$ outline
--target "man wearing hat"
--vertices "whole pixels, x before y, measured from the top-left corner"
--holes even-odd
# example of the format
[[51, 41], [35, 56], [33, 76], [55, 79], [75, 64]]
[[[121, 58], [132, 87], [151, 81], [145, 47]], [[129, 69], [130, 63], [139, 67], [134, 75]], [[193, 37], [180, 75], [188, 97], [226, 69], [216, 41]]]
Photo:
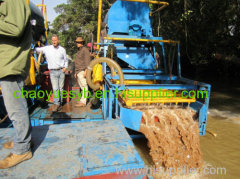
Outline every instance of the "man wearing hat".
[[84, 41], [82, 37], [77, 37], [77, 39], [75, 40], [78, 51], [76, 55], [75, 64], [75, 78], [77, 78], [78, 83], [82, 91], [82, 95], [80, 101], [77, 102], [76, 107], [82, 107], [86, 106], [86, 104], [88, 96], [88, 87], [86, 79], [86, 74], [87, 68], [90, 62], [90, 54], [88, 49], [83, 45], [85, 41]]
[[25, 0], [0, 0], [0, 82], [5, 106], [8, 113], [8, 116], [12, 122], [15, 132], [14, 140], [4, 143], [3, 147], [7, 149], [11, 149], [12, 153], [3, 159], [1, 155], [0, 164], [0, 169], [6, 169], [14, 166], [33, 157], [30, 147], [31, 137], [31, 125], [29, 117], [27, 103], [25, 98], [14, 98], [15, 91], [21, 91], [24, 85], [24, 80], [28, 74], [29, 70], [30, 54], [32, 38], [30, 19], [30, 9]]

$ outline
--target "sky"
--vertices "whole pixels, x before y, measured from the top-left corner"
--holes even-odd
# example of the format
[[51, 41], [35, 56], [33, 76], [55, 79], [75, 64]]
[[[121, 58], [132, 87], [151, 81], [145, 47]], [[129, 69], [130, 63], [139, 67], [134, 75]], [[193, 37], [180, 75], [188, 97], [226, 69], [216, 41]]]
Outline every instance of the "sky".
[[[56, 16], [57, 18], [58, 13], [57, 15], [54, 9], [54, 6], [55, 8], [58, 4], [67, 3], [67, 0], [44, 0], [44, 4], [46, 4], [47, 10], [47, 20], [50, 21], [51, 24], [55, 18]], [[42, 0], [30, 0], [32, 3], [37, 4], [41, 4], [42, 2]]]

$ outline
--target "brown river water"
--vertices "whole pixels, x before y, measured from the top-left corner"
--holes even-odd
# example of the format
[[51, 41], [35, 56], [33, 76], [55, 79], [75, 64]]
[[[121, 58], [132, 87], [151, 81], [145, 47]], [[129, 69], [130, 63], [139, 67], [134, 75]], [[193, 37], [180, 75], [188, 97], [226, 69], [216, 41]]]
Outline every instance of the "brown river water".
[[[176, 177], [171, 178], [202, 178], [219, 179], [217, 178], [235, 179], [240, 178], [240, 86], [238, 84], [233, 86], [225, 85], [220, 85], [222, 86], [215, 85], [211, 94], [210, 103], [210, 108], [208, 113], [207, 128], [208, 131], [205, 136], [200, 136], [200, 145], [204, 161], [204, 168], [207, 168], [206, 172], [208, 174], [195, 175]], [[146, 165], [150, 166], [154, 165], [149, 154], [149, 150], [146, 139], [135, 139], [134, 142], [140, 155], [143, 159]]]

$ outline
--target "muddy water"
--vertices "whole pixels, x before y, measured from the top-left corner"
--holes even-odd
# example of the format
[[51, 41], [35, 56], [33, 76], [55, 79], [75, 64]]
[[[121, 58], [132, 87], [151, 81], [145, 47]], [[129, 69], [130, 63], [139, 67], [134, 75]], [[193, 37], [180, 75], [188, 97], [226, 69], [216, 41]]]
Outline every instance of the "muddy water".
[[203, 156], [205, 162], [209, 163], [215, 167], [226, 167], [227, 176], [216, 175], [212, 175], [208, 178], [220, 178], [235, 179], [240, 178], [240, 86], [239, 79], [236, 83], [231, 82], [221, 82], [217, 83], [211, 82], [209, 83], [212, 84], [212, 91], [210, 99], [210, 109], [208, 114], [207, 129], [217, 134], [216, 138], [208, 133], [204, 136], [200, 138], [200, 143]]
[[[229, 111], [210, 110], [208, 117], [207, 130], [213, 134], [207, 132], [205, 136], [200, 136], [200, 145], [203, 156], [204, 162], [204, 167], [209, 169], [214, 168], [219, 171], [219, 174], [212, 169], [212, 174], [207, 175], [195, 176], [189, 178], [201, 178], [218, 179], [218, 178], [235, 179], [240, 178], [240, 114], [234, 113], [229, 113]], [[135, 139], [134, 143], [140, 155], [143, 159], [146, 165], [153, 166], [153, 162], [149, 154], [150, 151], [147, 145], [147, 139]], [[223, 174], [220, 174], [221, 172], [221, 168], [225, 168], [222, 171]], [[215, 138], [212, 134], [218, 135]], [[226, 168], [226, 176], [224, 172]], [[173, 178], [178, 178], [177, 176]], [[190, 177], [183, 177], [188, 178]]]
[[190, 108], [184, 108], [175, 106], [173, 107], [167, 107], [163, 105], [156, 108], [137, 108], [143, 112], [142, 121], [140, 128], [140, 131], [145, 135], [148, 140], [148, 145], [150, 148], [150, 154], [156, 167], [159, 168], [163, 166], [166, 168], [177, 168], [182, 166], [191, 167], [197, 168], [202, 166], [202, 158], [199, 139], [199, 134], [198, 123], [194, 121], [194, 116], [197, 114]]
[[[208, 133], [204, 136], [200, 138], [200, 143], [203, 156], [205, 163], [212, 166], [216, 168], [218, 167], [222, 167], [226, 168], [226, 175], [217, 175], [217, 174], [209, 176], [209, 178], [222, 178], [233, 179], [240, 178], [240, 114], [239, 119], [235, 118], [226, 118], [224, 119], [222, 115], [215, 116], [217, 115], [212, 116], [210, 111], [210, 114], [208, 118], [207, 129], [217, 134], [217, 137], [213, 137], [212, 135]], [[221, 114], [225, 114], [220, 111], [219, 112]], [[238, 114], [232, 114], [236, 116]]]

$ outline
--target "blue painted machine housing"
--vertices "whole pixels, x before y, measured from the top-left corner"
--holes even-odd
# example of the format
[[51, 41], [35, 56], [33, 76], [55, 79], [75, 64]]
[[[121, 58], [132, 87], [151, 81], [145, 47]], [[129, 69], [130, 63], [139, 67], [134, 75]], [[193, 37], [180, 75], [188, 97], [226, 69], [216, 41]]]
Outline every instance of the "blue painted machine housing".
[[[127, 36], [129, 38], [146, 38], [153, 37], [152, 33], [151, 20], [149, 16], [150, 10], [148, 4], [144, 3], [133, 2], [121, 1], [116, 1], [109, 10], [108, 15], [108, 35], [114, 37], [123, 37]], [[117, 51], [117, 57], [122, 60], [128, 63], [131, 68], [136, 69], [156, 69], [156, 59], [154, 55], [153, 50], [152, 43], [145, 43], [133, 42], [119, 41], [114, 44], [118, 46]], [[150, 51], [150, 46], [152, 48]]]
[[[144, 43], [132, 42], [120, 41], [116, 41], [114, 45], [117, 47], [117, 57], [128, 64], [130, 68], [135, 69], [150, 69], [152, 70], [157, 68], [156, 58], [153, 54], [153, 51], [155, 50], [155, 46], [154, 48], [153, 43]], [[109, 35], [109, 37], [118, 37], [123, 38], [127, 36], [122, 35]], [[128, 36], [128, 38], [138, 38], [140, 37], [134, 36]], [[162, 40], [162, 38], [159, 38], [159, 40]], [[152, 48], [152, 51], [149, 49]]]
[[145, 3], [131, 2], [117, 0], [112, 6], [109, 11], [108, 14], [108, 34], [113, 35], [128, 35], [141, 36], [152, 37], [152, 31], [151, 20], [149, 16], [150, 10], [149, 6]]

